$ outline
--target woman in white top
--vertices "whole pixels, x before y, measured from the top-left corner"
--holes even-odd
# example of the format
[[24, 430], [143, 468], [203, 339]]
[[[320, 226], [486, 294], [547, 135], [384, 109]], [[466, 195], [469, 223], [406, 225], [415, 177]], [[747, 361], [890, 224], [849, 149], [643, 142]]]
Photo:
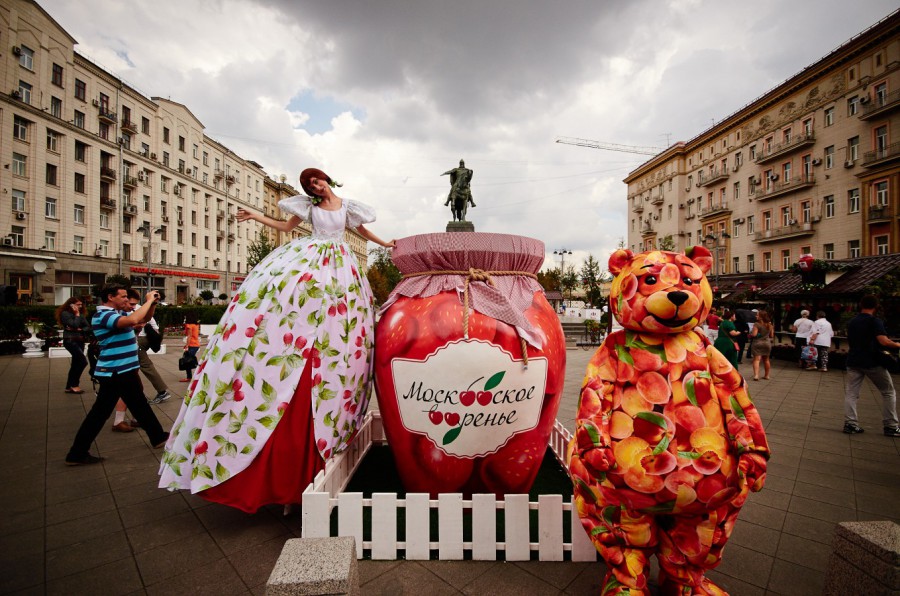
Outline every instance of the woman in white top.
[[805, 309], [801, 311], [801, 317], [796, 320], [791, 326], [791, 331], [796, 333], [794, 342], [797, 350], [797, 356], [799, 360], [799, 366], [805, 369], [805, 364], [801, 357], [802, 348], [807, 345], [814, 323], [809, 317], [810, 311]]
[[817, 368], [810, 368], [807, 370], [819, 370], [822, 372], [827, 372], [828, 356], [828, 351], [830, 347], [834, 333], [831, 323], [825, 317], [824, 311], [819, 311], [815, 314], [817, 318], [813, 325], [809, 341], [818, 348]]

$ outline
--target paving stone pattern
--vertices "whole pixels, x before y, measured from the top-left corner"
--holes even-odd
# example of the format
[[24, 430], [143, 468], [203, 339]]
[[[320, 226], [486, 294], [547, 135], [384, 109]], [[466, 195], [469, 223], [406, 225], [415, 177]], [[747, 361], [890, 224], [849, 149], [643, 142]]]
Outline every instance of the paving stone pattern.
[[[62, 462], [75, 432], [95, 396], [91, 391], [81, 396], [63, 393], [68, 359], [0, 357], [0, 537], [0, 594], [261, 594], [285, 541], [300, 535], [300, 515], [282, 516], [281, 507], [268, 507], [251, 516], [184, 493], [170, 493], [156, 488], [158, 457], [142, 432], [120, 434], [105, 430], [98, 438], [94, 452], [107, 458], [102, 465], [67, 468]], [[870, 383], [865, 383], [859, 407], [864, 435], [842, 435], [843, 372], [834, 370], [826, 373], [800, 372], [792, 363], [774, 362], [771, 381], [750, 382], [751, 392], [766, 426], [773, 452], [766, 490], [749, 497], [720, 567], [710, 575], [735, 596], [821, 594], [835, 525], [842, 521], [900, 520], [898, 441], [881, 435], [879, 396]], [[604, 564], [600, 563], [359, 561], [362, 594], [512, 594], [597, 594]], [[178, 345], [172, 344], [169, 354], [153, 357], [174, 395], [170, 401], [154, 408], [166, 428], [170, 427], [186, 384], [178, 383]], [[578, 392], [590, 351], [569, 349], [564, 400], [558, 418], [572, 429]], [[741, 371], [749, 377], [750, 364], [744, 363]], [[85, 374], [83, 388], [91, 387]]]

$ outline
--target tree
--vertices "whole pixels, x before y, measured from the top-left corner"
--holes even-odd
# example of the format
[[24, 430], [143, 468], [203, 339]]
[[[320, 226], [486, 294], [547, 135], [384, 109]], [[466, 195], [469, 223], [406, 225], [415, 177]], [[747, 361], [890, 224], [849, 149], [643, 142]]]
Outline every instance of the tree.
[[266, 230], [261, 229], [254, 240], [248, 247], [248, 256], [247, 263], [248, 269], [252, 269], [277, 247], [270, 239]]
[[554, 268], [547, 271], [539, 271], [537, 274], [537, 280], [542, 287], [546, 291], [560, 290], [560, 279], [561, 277], [559, 268]]
[[369, 251], [370, 259], [369, 267], [367, 271], [367, 277], [375, 299], [377, 303], [381, 304], [386, 301], [390, 293], [403, 277], [391, 259], [391, 253], [387, 248], [379, 247]]
[[583, 264], [580, 273], [582, 286], [585, 291], [587, 302], [596, 308], [602, 301], [603, 295], [600, 285], [603, 279], [599, 262], [589, 253], [587, 258]]
[[563, 293], [564, 299], [571, 300], [571, 294], [578, 286], [579, 281], [575, 269], [574, 265], [568, 265], [560, 277], [560, 289]]
[[671, 251], [675, 250], [675, 242], [672, 235], [670, 234], [665, 236], [659, 240], [657, 246], [659, 250], [667, 251]]
[[200, 292], [199, 297], [208, 304], [214, 296], [213, 290], [205, 289]]
[[101, 290], [103, 286], [114, 284], [119, 284], [126, 288], [130, 288], [132, 285], [131, 278], [125, 275], [114, 274], [107, 276], [104, 282], [95, 284], [91, 289], [92, 296], [99, 296]]

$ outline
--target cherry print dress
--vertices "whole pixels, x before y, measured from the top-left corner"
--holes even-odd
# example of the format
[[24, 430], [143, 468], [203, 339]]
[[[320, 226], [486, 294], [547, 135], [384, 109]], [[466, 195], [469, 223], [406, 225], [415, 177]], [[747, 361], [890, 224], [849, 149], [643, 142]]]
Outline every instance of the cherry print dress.
[[280, 209], [312, 223], [313, 236], [296, 239], [274, 250], [249, 273], [224, 315], [203, 355], [173, 428], [160, 467], [160, 488], [188, 489], [202, 497], [250, 512], [270, 503], [299, 503], [304, 489], [328, 458], [344, 449], [359, 426], [370, 399], [374, 316], [370, 288], [343, 236], [345, 230], [374, 220], [374, 211], [364, 204], [344, 199], [340, 210], [328, 211], [313, 205], [307, 197], [297, 196], [279, 202]]

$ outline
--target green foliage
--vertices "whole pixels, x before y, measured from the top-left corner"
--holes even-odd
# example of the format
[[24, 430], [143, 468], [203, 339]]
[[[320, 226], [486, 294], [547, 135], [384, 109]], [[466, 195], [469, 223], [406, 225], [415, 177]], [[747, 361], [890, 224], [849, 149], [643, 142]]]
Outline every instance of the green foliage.
[[200, 324], [218, 324], [222, 317], [227, 307], [226, 305], [203, 305], [171, 306], [157, 306], [154, 317], [161, 328], [176, 327], [180, 329], [183, 325], [186, 317], [190, 312], [196, 315]]
[[561, 277], [559, 268], [554, 268], [547, 271], [539, 271], [537, 274], [537, 280], [545, 291], [560, 290], [560, 277]]
[[603, 300], [603, 296], [600, 286], [603, 279], [603, 275], [601, 271], [599, 262], [589, 253], [587, 258], [584, 262], [581, 269], [581, 284], [585, 291], [587, 302], [595, 307], [601, 304]]
[[247, 248], [248, 252], [247, 264], [248, 270], [254, 267], [277, 247], [270, 239], [266, 230], [261, 228], [258, 232], [256, 237]]
[[579, 281], [574, 265], [568, 265], [562, 273], [559, 281], [561, 290], [565, 299], [571, 299], [572, 292], [578, 287]]
[[657, 245], [659, 250], [668, 251], [675, 251], [675, 242], [672, 235], [670, 234], [659, 239]]
[[214, 296], [214, 294], [212, 290], [208, 289], [203, 289], [199, 294], [200, 298], [205, 301], [208, 302], [212, 300]]
[[118, 284], [127, 288], [131, 288], [131, 280], [128, 276], [116, 274], [113, 274], [106, 277], [104, 284], [96, 284], [92, 286], [91, 293], [94, 296], [98, 296], [103, 285]]
[[862, 295], [869, 294], [882, 297], [895, 296], [900, 296], [900, 270], [896, 269], [879, 278], [866, 286], [861, 293]]
[[402, 275], [391, 259], [391, 252], [387, 248], [381, 247], [377, 247], [369, 252], [370, 257], [368, 270], [366, 275], [373, 293], [376, 303], [381, 304], [387, 299], [390, 293], [402, 278]]

